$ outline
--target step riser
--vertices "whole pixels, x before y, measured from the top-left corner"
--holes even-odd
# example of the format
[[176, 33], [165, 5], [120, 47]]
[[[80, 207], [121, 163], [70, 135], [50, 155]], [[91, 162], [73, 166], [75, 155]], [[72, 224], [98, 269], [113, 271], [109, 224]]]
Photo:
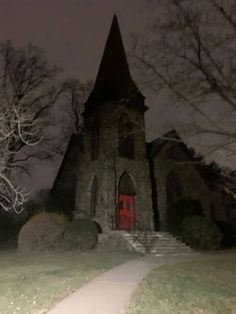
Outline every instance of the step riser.
[[176, 240], [178, 239], [172, 238], [164, 239], [156, 237], [144, 237], [146, 236], [140, 237], [136, 237], [135, 235], [135, 237], [131, 235], [124, 235], [125, 238], [130, 239], [141, 239], [139, 238], [143, 239], [154, 240], [158, 240], [160, 242], [173, 242], [184, 243], [180, 240]]
[[181, 254], [187, 254], [195, 252], [188, 246], [179, 239], [177, 239], [169, 233], [163, 232], [159, 233], [153, 232], [143, 233], [141, 232], [123, 233], [124, 240], [125, 238], [136, 251], [144, 253], [157, 254], [174, 254], [172, 255]]
[[191, 249], [185, 248], [180, 249], [172, 248], [151, 248], [151, 250], [160, 251], [164, 251], [168, 252], [169, 251], [174, 251], [172, 250], [181, 252], [184, 251], [191, 251]]

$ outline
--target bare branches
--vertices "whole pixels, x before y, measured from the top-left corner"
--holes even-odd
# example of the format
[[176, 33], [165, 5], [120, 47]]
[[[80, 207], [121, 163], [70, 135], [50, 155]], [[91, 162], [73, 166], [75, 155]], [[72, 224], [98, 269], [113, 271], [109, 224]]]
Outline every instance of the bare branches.
[[[55, 79], [59, 71], [56, 67], [49, 66], [43, 55], [42, 51], [37, 46], [29, 45], [25, 48], [17, 49], [13, 47], [9, 41], [4, 43], [0, 44], [0, 143], [0, 208], [6, 211], [14, 211], [18, 213], [23, 209], [23, 205], [26, 196], [19, 188], [14, 186], [10, 179], [10, 170], [13, 166], [15, 155], [18, 152], [25, 146], [36, 146], [42, 139], [41, 130], [40, 130], [43, 114], [53, 106], [64, 92], [65, 88], [63, 84], [56, 83]], [[23, 168], [19, 163], [14, 166]]]
[[0, 173], [0, 189], [1, 193], [0, 198], [0, 207], [5, 211], [10, 212], [8, 211], [13, 211], [18, 214], [22, 212], [23, 210], [23, 205], [26, 199], [25, 198], [27, 194], [25, 194], [21, 191], [20, 191], [19, 187], [14, 187], [13, 185], [8, 178]]
[[[81, 122], [80, 115], [83, 103], [91, 89], [91, 81], [84, 84], [74, 79], [65, 80], [60, 82], [56, 79], [60, 71], [56, 66], [50, 66], [45, 59], [42, 51], [37, 47], [33, 45], [29, 45], [24, 48], [15, 48], [9, 41], [4, 43], [0, 43], [0, 156], [0, 207], [4, 210], [8, 211], [12, 210], [16, 212], [21, 208], [26, 196], [17, 188], [15, 188], [10, 179], [10, 175], [11, 169], [18, 169], [21, 171], [26, 171], [25, 164], [38, 160], [53, 158], [57, 155], [62, 153], [65, 142], [65, 138], [70, 136], [72, 132], [81, 132]], [[71, 118], [63, 119], [69, 122], [63, 121], [58, 127], [58, 122], [62, 113], [62, 105], [67, 106], [64, 116], [69, 114]], [[34, 148], [39, 142], [41, 147]], [[31, 146], [31, 150], [23, 148]], [[63, 130], [63, 139], [60, 133]], [[69, 125], [73, 125], [73, 131]], [[57, 110], [53, 107], [57, 105]], [[53, 127], [53, 117], [55, 121]]]
[[[158, 94], [164, 89], [168, 89], [176, 105], [191, 108], [204, 123], [195, 125], [195, 132], [220, 136], [220, 147], [234, 149], [236, 154], [236, 147], [232, 148], [232, 140], [236, 145], [236, 128], [231, 125], [236, 116], [236, 16], [236, 5], [235, 0], [200, 0], [196, 2], [184, 0], [161, 0], [152, 7], [153, 15], [151, 33], [148, 40], [139, 42], [136, 37], [135, 48], [132, 53], [135, 68], [140, 70], [140, 77], [145, 79], [143, 85]], [[216, 106], [231, 112], [228, 118], [229, 126], [216, 117]], [[230, 143], [228, 147], [225, 143]]]
[[69, 107], [68, 111], [71, 115], [72, 123], [74, 127], [73, 132], [80, 134], [82, 126], [81, 114], [84, 108], [84, 104], [88, 97], [91, 91], [93, 86], [93, 82], [90, 80], [82, 84], [79, 80], [75, 79], [67, 79], [65, 83], [64, 82], [64, 86], [67, 92], [68, 100], [66, 103]]

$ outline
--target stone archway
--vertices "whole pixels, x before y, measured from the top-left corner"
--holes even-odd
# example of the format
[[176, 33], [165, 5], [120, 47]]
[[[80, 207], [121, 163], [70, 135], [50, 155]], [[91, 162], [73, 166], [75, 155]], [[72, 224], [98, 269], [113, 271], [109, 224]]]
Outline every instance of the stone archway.
[[118, 228], [121, 230], [133, 230], [135, 225], [135, 191], [133, 182], [127, 172], [125, 172], [121, 175], [119, 183], [119, 195], [118, 200], [119, 198], [118, 219]]

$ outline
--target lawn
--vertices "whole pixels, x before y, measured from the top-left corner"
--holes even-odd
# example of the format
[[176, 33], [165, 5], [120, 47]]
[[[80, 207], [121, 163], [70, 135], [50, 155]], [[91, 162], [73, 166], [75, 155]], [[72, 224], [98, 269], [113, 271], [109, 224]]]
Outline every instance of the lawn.
[[218, 258], [211, 257], [207, 260], [195, 262], [187, 262], [169, 266], [162, 267], [154, 270], [149, 275], [140, 285], [137, 291], [133, 297], [126, 313], [127, 314], [192, 314], [200, 314], [204, 313], [211, 314], [219, 314], [236, 313], [236, 254], [229, 254]]
[[87, 252], [69, 251], [62, 253], [42, 253], [35, 255], [22, 256], [12, 251], [0, 251], [0, 314], [11, 314], [15, 313], [26, 314], [40, 314], [45, 313], [56, 303], [102, 272], [107, 270], [130, 259], [137, 257], [138, 255], [130, 253], [112, 252], [103, 252], [91, 251]]

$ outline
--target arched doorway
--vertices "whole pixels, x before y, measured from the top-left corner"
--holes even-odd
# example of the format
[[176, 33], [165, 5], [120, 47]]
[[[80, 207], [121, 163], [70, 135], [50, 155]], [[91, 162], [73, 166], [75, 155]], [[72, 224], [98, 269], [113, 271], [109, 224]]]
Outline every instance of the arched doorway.
[[127, 172], [124, 172], [120, 178], [119, 185], [119, 199], [118, 220], [118, 228], [121, 230], [132, 230], [134, 229], [135, 219], [135, 191], [133, 183], [130, 177]]

